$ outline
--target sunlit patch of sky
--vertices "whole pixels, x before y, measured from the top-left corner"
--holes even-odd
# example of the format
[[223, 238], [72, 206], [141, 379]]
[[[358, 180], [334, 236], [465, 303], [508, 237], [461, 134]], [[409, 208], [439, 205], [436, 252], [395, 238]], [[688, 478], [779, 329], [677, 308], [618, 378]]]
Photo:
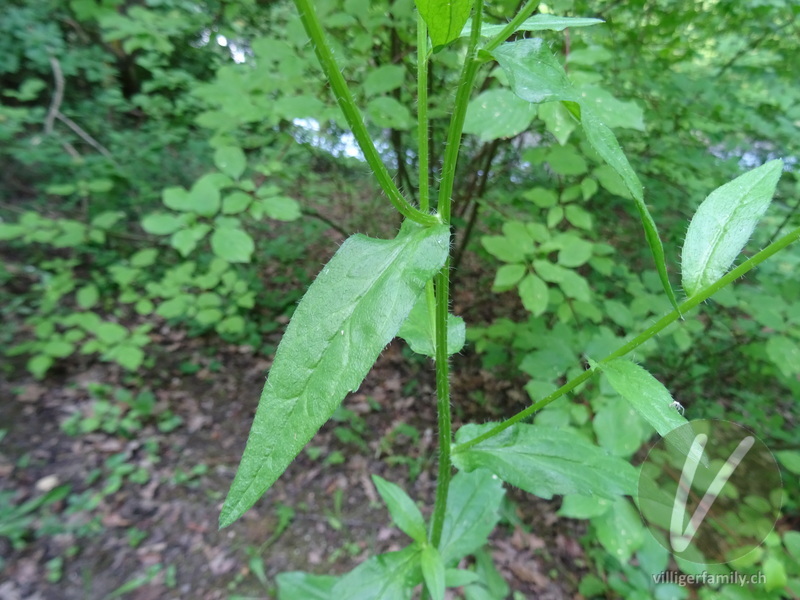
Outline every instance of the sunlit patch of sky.
[[219, 46], [228, 48], [235, 63], [242, 63], [246, 62], [246, 53], [244, 49], [234, 42], [222, 35], [217, 34], [216, 37], [216, 41]]
[[310, 140], [304, 140], [302, 134], [294, 135], [299, 142], [306, 141], [336, 156], [343, 156], [355, 158], [363, 161], [364, 157], [351, 132], [345, 132], [335, 140], [331, 140], [331, 137], [321, 134], [321, 125], [317, 120], [309, 118], [300, 118], [292, 120], [294, 125], [304, 131], [312, 134]]

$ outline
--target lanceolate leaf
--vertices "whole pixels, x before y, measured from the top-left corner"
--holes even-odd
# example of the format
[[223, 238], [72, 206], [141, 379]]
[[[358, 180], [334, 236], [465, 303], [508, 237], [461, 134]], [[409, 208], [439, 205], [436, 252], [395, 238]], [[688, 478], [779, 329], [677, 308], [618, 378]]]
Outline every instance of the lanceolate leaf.
[[[603, 20], [594, 18], [568, 17], [563, 17], [547, 14], [539, 14], [531, 17], [526, 20], [519, 26], [518, 31], [541, 31], [546, 30], [561, 31], [569, 27], [583, 27], [595, 25], [604, 22]], [[504, 29], [505, 25], [499, 24], [483, 24], [481, 28], [481, 37], [492, 37], [498, 34]], [[468, 36], [471, 32], [471, 23], [467, 23], [461, 33], [462, 37]]]
[[699, 207], [690, 224], [682, 252], [682, 282], [686, 294], [691, 297], [723, 276], [728, 270], [750, 237], [756, 225], [766, 210], [772, 198], [783, 167], [782, 160], [774, 160], [742, 175], [712, 192]]
[[617, 173], [621, 178], [634, 199], [645, 233], [646, 239], [653, 255], [662, 285], [672, 305], [677, 309], [677, 300], [670, 284], [666, 268], [666, 261], [663, 246], [654, 221], [644, 201], [642, 185], [620, 147], [612, 131], [601, 122], [592, 109], [581, 107], [581, 120], [587, 139], [595, 150]]
[[418, 507], [402, 488], [374, 474], [372, 478], [378, 491], [388, 508], [393, 522], [405, 533], [417, 542], [425, 543], [427, 539], [425, 521]]
[[600, 121], [593, 109], [573, 87], [560, 63], [556, 59], [542, 39], [530, 38], [500, 45], [492, 54], [504, 70], [514, 92], [522, 98], [534, 103], [560, 101], [575, 118], [581, 121], [586, 137], [594, 149], [620, 176], [634, 199], [664, 289], [673, 306], [677, 308], [677, 300], [669, 282], [663, 246], [654, 221], [644, 201], [642, 185], [621, 149], [613, 132]]
[[426, 24], [434, 49], [443, 46], [460, 37], [462, 29], [469, 18], [473, 0], [415, 0], [416, 5]]
[[[554, 495], [573, 494], [592, 494], [607, 498], [613, 498], [625, 494], [633, 494], [636, 486], [636, 472], [630, 464], [619, 458], [608, 455], [600, 448], [569, 429], [559, 429], [534, 425], [517, 424], [497, 435], [452, 456], [452, 461], [457, 468], [468, 471], [480, 468], [488, 469], [509, 483], [542, 498], [549, 499]], [[468, 424], [458, 430], [455, 441], [459, 444], [464, 443], [491, 429], [494, 423], [480, 425]]]
[[279, 573], [276, 578], [278, 588], [278, 600], [330, 600], [333, 587], [337, 581], [337, 577], [329, 576], [322, 576], [298, 571]]
[[445, 517], [439, 549], [445, 564], [456, 564], [462, 558], [476, 551], [485, 545], [489, 536], [499, 520], [499, 508], [505, 493], [500, 479], [488, 470], [479, 469], [469, 473], [462, 471], [455, 475], [452, 479], [448, 496], [447, 512]]
[[434, 546], [426, 545], [421, 552], [420, 559], [421, 568], [426, 586], [432, 600], [444, 600], [445, 590], [445, 567], [441, 556], [438, 550]]
[[299, 304], [279, 346], [262, 395], [242, 460], [220, 516], [220, 527], [231, 524], [253, 505], [282, 473], [322, 424], [326, 422], [348, 392], [357, 389], [381, 351], [397, 333], [425, 284], [443, 265], [448, 251], [449, 233], [446, 225], [423, 229], [407, 222], [395, 240], [378, 240], [359, 235], [349, 238], [322, 271]]
[[419, 563], [420, 553], [420, 546], [415, 544], [396, 552], [392, 552], [375, 556], [358, 566], [354, 570], [340, 578], [332, 590], [331, 599], [364, 600], [411, 600], [412, 590], [422, 579]]
[[621, 396], [627, 400], [640, 415], [652, 425], [662, 437], [674, 429], [688, 422], [673, 405], [673, 399], [669, 391], [644, 368], [626, 359], [617, 359], [607, 363], [603, 363], [598, 365], [612, 386]]
[[[652, 375], [642, 367], [626, 359], [618, 359], [598, 365], [612, 386], [641, 416], [651, 424], [662, 437], [672, 432], [666, 439], [666, 443], [684, 456], [692, 451], [694, 435], [689, 427], [681, 427], [689, 422], [681, 415], [682, 407], [674, 402], [670, 392]], [[708, 465], [708, 457], [704, 454], [695, 457], [704, 464]]]

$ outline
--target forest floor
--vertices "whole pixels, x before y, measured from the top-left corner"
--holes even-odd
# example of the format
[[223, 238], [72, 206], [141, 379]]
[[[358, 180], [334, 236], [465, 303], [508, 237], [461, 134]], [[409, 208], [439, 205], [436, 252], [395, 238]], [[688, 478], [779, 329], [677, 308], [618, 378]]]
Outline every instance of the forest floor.
[[[132, 379], [117, 366], [85, 359], [70, 359], [40, 383], [26, 376], [22, 362], [12, 371], [20, 376], [0, 381], [0, 465], [0, 524], [17, 537], [16, 548], [0, 528], [0, 596], [3, 600], [210, 599], [274, 598], [274, 576], [297, 569], [326, 575], [347, 572], [372, 554], [402, 548], [409, 540], [393, 526], [369, 476], [377, 474], [400, 485], [426, 508], [432, 506], [435, 488], [436, 444], [434, 373], [431, 362], [415, 357], [397, 340], [385, 350], [359, 390], [349, 395], [333, 420], [326, 424], [260, 502], [233, 526], [218, 531], [218, 514], [240, 459], [270, 360], [247, 346], [227, 345], [217, 339], [193, 338], [162, 323], [150, 348], [155, 366]], [[509, 489], [507, 509], [491, 540], [491, 553], [511, 589], [527, 599], [576, 598], [578, 582], [587, 564], [579, 539], [585, 532], [583, 523], [555, 517], [559, 500], [546, 501]], [[468, 347], [452, 360], [454, 429], [466, 421], [483, 422], [511, 415], [529, 402], [520, 382], [483, 370], [479, 357]], [[133, 434], [113, 429], [68, 436], [62, 425], [77, 413], [85, 420], [96, 409], [96, 385], [153, 389], [157, 400], [153, 415], [169, 410], [181, 420], [172, 431], [159, 430], [160, 419], [144, 420]], [[481, 271], [467, 260], [455, 289], [454, 312], [485, 322], [498, 307], [476, 296]], [[24, 516], [14, 512], [14, 507], [60, 486], [70, 486], [66, 496]], [[325, 259], [309, 261], [311, 271]]]

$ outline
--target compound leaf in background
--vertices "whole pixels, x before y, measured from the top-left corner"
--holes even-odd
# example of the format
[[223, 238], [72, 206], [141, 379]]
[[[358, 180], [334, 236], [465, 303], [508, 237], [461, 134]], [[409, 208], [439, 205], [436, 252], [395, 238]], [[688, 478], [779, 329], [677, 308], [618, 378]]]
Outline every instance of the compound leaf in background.
[[233, 263], [237, 262], [244, 263], [250, 262], [255, 246], [253, 239], [248, 233], [241, 229], [234, 227], [217, 227], [211, 237], [211, 246], [215, 255], [229, 262]]
[[672, 305], [677, 309], [677, 300], [669, 282], [664, 251], [655, 223], [644, 201], [642, 185], [621, 149], [613, 132], [598, 118], [590, 101], [575, 90], [562, 67], [543, 40], [538, 38], [530, 38], [502, 44], [491, 53], [503, 69], [514, 92], [523, 99], [533, 103], [561, 101], [566, 109], [581, 123], [588, 141], [605, 162], [618, 174], [633, 197], [645, 231], [646, 239], [653, 255], [662, 285]]
[[693, 217], [688, 229], [682, 252], [682, 283], [687, 296], [691, 297], [716, 281], [726, 273], [749, 239], [756, 225], [768, 207], [774, 194], [783, 166], [783, 161], [776, 159], [746, 173], [713, 191], [702, 203]]
[[478, 135], [481, 141], [485, 142], [500, 138], [508, 138], [513, 137], [526, 130], [536, 115], [536, 106], [521, 99], [510, 90], [500, 88], [484, 91], [470, 101], [467, 110], [464, 126], [464, 132]]
[[348, 392], [357, 389], [382, 350], [398, 332], [426, 283], [443, 266], [449, 247], [449, 230], [445, 225], [423, 228], [407, 222], [394, 240], [379, 240], [356, 234], [345, 242], [311, 285], [299, 304], [279, 346], [261, 397], [242, 460], [221, 512], [220, 527], [230, 525], [257, 501], [283, 472], [320, 427], [328, 420]]
[[241, 148], [233, 146], [225, 146], [217, 149], [214, 154], [214, 163], [218, 169], [233, 179], [238, 179], [243, 173], [247, 165], [246, 157]]

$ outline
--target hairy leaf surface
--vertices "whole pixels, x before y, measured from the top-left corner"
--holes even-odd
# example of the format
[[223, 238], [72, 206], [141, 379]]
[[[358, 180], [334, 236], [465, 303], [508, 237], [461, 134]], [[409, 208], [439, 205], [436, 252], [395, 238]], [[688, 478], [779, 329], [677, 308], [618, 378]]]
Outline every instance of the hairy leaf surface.
[[448, 250], [448, 227], [440, 226], [424, 229], [407, 222], [395, 240], [379, 240], [357, 235], [348, 239], [322, 271], [299, 304], [280, 344], [262, 394], [242, 460], [220, 516], [220, 527], [231, 524], [256, 502], [283, 472], [308, 441], [329, 418], [349, 391], [357, 389], [381, 351], [397, 333], [427, 281], [443, 266]]
[[[603, 23], [603, 20], [595, 18], [569, 17], [565, 17], [548, 14], [539, 14], [526, 19], [517, 29], [517, 31], [542, 31], [546, 30], [557, 31], [561, 31], [569, 27], [585, 27]], [[482, 37], [492, 37], [498, 35], [505, 27], [505, 25], [499, 24], [483, 24], [480, 32]], [[471, 23], [467, 22], [460, 35], [463, 37], [469, 36], [472, 30]]]
[[462, 29], [469, 17], [472, 6], [472, 0], [415, 0], [416, 5], [428, 28], [429, 35], [434, 49], [443, 46], [460, 37]]
[[[509, 483], [542, 498], [549, 499], [554, 495], [573, 494], [592, 494], [610, 499], [623, 494], [633, 494], [636, 486], [636, 472], [630, 464], [619, 458], [608, 455], [600, 448], [571, 430], [524, 424], [517, 424], [497, 435], [465, 450], [453, 455], [453, 463], [457, 468], [468, 471], [480, 468], [488, 469]], [[459, 429], [456, 435], [456, 443], [461, 444], [477, 437], [492, 428], [496, 424], [488, 423], [482, 425], [468, 424]]]
[[726, 273], [749, 239], [756, 225], [770, 204], [783, 168], [783, 161], [776, 159], [746, 173], [713, 191], [702, 203], [693, 217], [688, 230], [682, 253], [682, 281], [685, 292], [690, 297], [716, 281]]
[[439, 549], [445, 564], [455, 564], [462, 558], [477, 551], [487, 543], [488, 538], [499, 520], [499, 509], [505, 493], [501, 480], [488, 470], [478, 469], [471, 472], [460, 471], [452, 479], [448, 496], [447, 512], [445, 517]]
[[[398, 336], [404, 339], [412, 350], [416, 353], [435, 358], [435, 323], [429, 310], [425, 295], [421, 294], [408, 317], [398, 332]], [[466, 328], [463, 318], [448, 313], [447, 355], [452, 355], [460, 351], [465, 344]]]

